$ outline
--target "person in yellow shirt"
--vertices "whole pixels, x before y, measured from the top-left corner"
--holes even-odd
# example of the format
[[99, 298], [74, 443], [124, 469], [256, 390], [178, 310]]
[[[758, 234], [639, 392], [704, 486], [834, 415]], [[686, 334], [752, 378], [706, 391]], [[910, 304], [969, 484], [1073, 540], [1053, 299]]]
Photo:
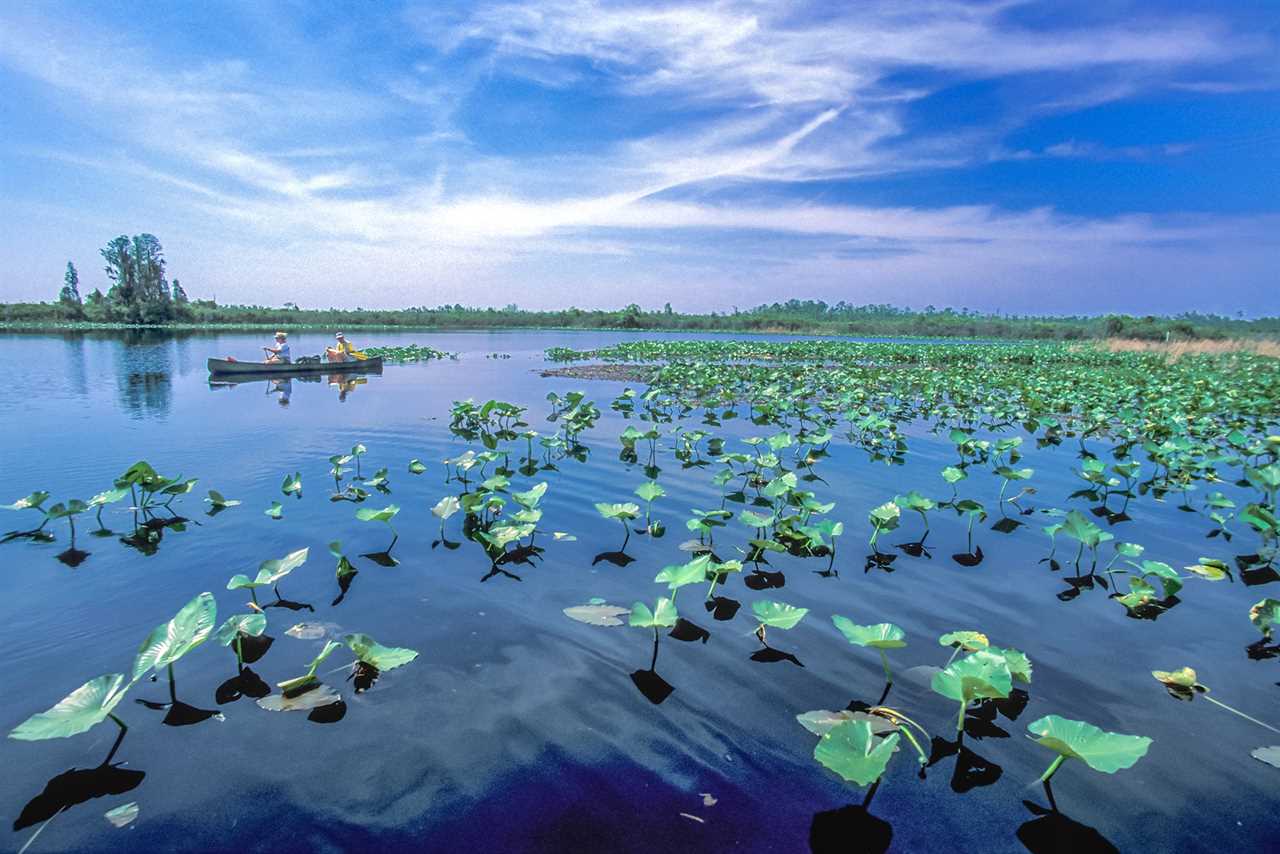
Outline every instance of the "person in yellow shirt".
[[357, 360], [367, 360], [367, 355], [357, 349], [347, 340], [342, 332], [338, 332], [335, 337], [336, 341], [335, 346], [326, 348], [326, 352], [330, 362], [344, 362], [352, 359]]

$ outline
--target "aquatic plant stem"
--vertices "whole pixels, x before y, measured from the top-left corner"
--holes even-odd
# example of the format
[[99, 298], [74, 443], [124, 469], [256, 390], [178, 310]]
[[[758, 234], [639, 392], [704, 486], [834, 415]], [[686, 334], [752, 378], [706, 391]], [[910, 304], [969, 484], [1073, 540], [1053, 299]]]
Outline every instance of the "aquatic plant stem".
[[112, 713], [108, 713], [108, 717], [117, 724], [120, 730], [114, 743], [106, 758], [103, 761], [102, 766], [108, 766], [121, 744], [128, 730], [128, 726], [118, 717]]
[[1205, 693], [1204, 699], [1220, 707], [1249, 721], [1265, 728], [1271, 731], [1280, 733], [1280, 729], [1274, 727], [1248, 715], [1215, 699]]
[[897, 730], [900, 733], [906, 738], [918, 754], [921, 766], [928, 765], [928, 758], [917, 740], [907, 727], [899, 726]]
[[167, 672], [169, 684], [169, 691], [172, 703], [177, 703], [176, 694], [176, 687], [174, 679], [173, 665], [171, 662], [167, 668]]
[[886, 680], [889, 684], [893, 684], [893, 677], [887, 657], [883, 649], [878, 648], [878, 652], [879, 652], [886, 678]]
[[1067, 757], [1059, 754], [1052, 762], [1038, 780], [1038, 782], [1047, 784], [1051, 777], [1056, 773]]

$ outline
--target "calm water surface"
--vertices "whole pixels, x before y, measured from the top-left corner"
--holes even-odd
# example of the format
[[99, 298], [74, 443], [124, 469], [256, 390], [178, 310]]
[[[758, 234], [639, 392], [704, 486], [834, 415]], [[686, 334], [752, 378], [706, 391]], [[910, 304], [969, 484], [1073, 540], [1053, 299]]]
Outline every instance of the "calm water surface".
[[[963, 522], [934, 513], [931, 558], [899, 556], [892, 573], [862, 571], [868, 509], [912, 487], [941, 499], [950, 493], [936, 472], [955, 458], [949, 443], [913, 428], [907, 466], [877, 465], [839, 439], [816, 487], [847, 526], [832, 578], [817, 574], [826, 560], [774, 559], [786, 586], [757, 592], [735, 576], [722, 592], [744, 604], [732, 621], [703, 612], [696, 588], [680, 594], [682, 613], [711, 634], [702, 642], [663, 637], [656, 670], [675, 690], [657, 706], [629, 678], [651, 662], [650, 632], [577, 624], [561, 610], [597, 596], [624, 606], [659, 595], [652, 576], [679, 561], [687, 509], [718, 504], [710, 469], [686, 469], [665, 450], [655, 515], [669, 525], [665, 539], [631, 536], [625, 568], [592, 559], [620, 545], [619, 525], [598, 519], [593, 501], [629, 501], [644, 472], [617, 459], [624, 419], [607, 406], [624, 384], [540, 378], [546, 346], [599, 347], [626, 334], [542, 332], [439, 334], [391, 332], [357, 335], [358, 344], [419, 342], [460, 353], [459, 360], [393, 367], [348, 389], [321, 381], [210, 387], [204, 361], [213, 354], [252, 359], [266, 336], [0, 335], [0, 361], [25, 367], [0, 389], [8, 424], [3, 469], [8, 500], [44, 488], [58, 499], [93, 496], [138, 458], [201, 482], [174, 507], [192, 520], [185, 531], [167, 531], [155, 555], [143, 555], [81, 520], [77, 544], [92, 555], [74, 570], [55, 559], [67, 547], [64, 522], [54, 543], [0, 544], [0, 647], [5, 649], [0, 725], [6, 731], [97, 674], [127, 671], [140, 640], [199, 591], [215, 592], [220, 619], [244, 610], [244, 595], [224, 589], [229, 576], [306, 545], [311, 559], [281, 583], [282, 595], [315, 611], [268, 608], [272, 647], [253, 669], [270, 684], [301, 673], [323, 642], [284, 634], [297, 621], [320, 622], [331, 635], [357, 630], [422, 654], [358, 696], [338, 671], [325, 678], [344, 695], [346, 715], [330, 723], [260, 709], [249, 697], [219, 704], [216, 689], [237, 672], [233, 654], [211, 642], [176, 665], [179, 699], [222, 714], [188, 726], [163, 726], [164, 712], [135, 702], [168, 700], [165, 682], [140, 682], [116, 711], [131, 727], [116, 759], [135, 775], [56, 815], [29, 850], [188, 850], [677, 851], [806, 851], [812, 841], [855, 851], [888, 838], [891, 851], [1014, 851], [1087, 839], [1124, 849], [1273, 851], [1280, 840], [1276, 769], [1249, 758], [1249, 751], [1280, 739], [1205, 702], [1175, 703], [1147, 673], [1192, 664], [1223, 702], [1275, 721], [1278, 661], [1249, 659], [1244, 648], [1257, 637], [1245, 612], [1270, 590], [1189, 580], [1180, 604], [1152, 622], [1132, 619], [1099, 588], [1063, 602], [1070, 585], [1040, 561], [1048, 545], [1037, 519], [1009, 534], [978, 528], [986, 560], [968, 569], [949, 557], [965, 548]], [[575, 533], [577, 542], [549, 542], [542, 562], [484, 580], [490, 565], [477, 546], [431, 549], [439, 524], [428, 508], [454, 491], [438, 461], [466, 447], [447, 430], [452, 400], [500, 398], [528, 406], [531, 427], [548, 434], [546, 393], [584, 389], [607, 413], [588, 435], [589, 461], [563, 460], [549, 473], [543, 528]], [[928, 690], [929, 668], [946, 662], [938, 634], [971, 627], [1027, 652], [1036, 667], [1025, 710], [971, 729], [960, 757], [942, 755], [921, 781], [909, 752], [896, 756], [865, 814], [863, 795], [812, 761], [815, 739], [794, 721], [796, 713], [878, 699], [884, 681], [876, 652], [846, 645], [828, 619], [836, 612], [862, 623], [893, 621], [907, 630], [909, 646], [890, 655], [900, 675], [888, 699], [942, 738], [953, 738], [955, 705]], [[28, 805], [59, 773], [98, 766], [117, 733], [109, 723], [69, 740], [0, 743], [0, 817], [12, 828], [0, 848], [19, 849], [46, 816]], [[1052, 755], [1024, 737], [1026, 723], [1050, 712], [1155, 739], [1146, 759], [1111, 777], [1070, 762], [1054, 779], [1060, 817], [1036, 820], [1046, 796], [1033, 782]], [[1146, 498], [1133, 504], [1116, 537], [1145, 543], [1148, 556], [1180, 567], [1205, 554], [1229, 558], [1204, 518]], [[362, 469], [390, 468], [392, 497], [374, 495], [366, 506], [401, 505], [394, 568], [358, 556], [387, 546], [385, 526], [355, 521], [353, 504], [329, 502], [328, 457], [359, 442], [369, 447]], [[1076, 450], [1072, 442], [1025, 456], [1039, 491], [1025, 506], [1074, 506]], [[754, 662], [750, 602], [768, 597], [813, 609], [796, 629], [769, 638], [797, 661]], [[326, 543], [338, 538], [360, 571], [341, 604]], [[999, 480], [976, 473], [961, 490], [994, 506]], [[132, 800], [142, 809], [134, 824], [115, 830], [102, 813]], [[208, 487], [245, 503], [212, 518], [204, 514]], [[303, 473], [303, 499], [284, 499], [279, 484], [290, 471]], [[737, 419], [717, 431], [730, 437], [775, 432]], [[127, 533], [132, 515], [115, 505], [103, 515], [107, 527]], [[294, 353], [319, 352], [327, 336], [292, 335]], [[745, 538], [736, 521], [716, 542], [723, 557]], [[888, 543], [914, 539], [920, 522], [906, 518]], [[282, 521], [262, 514], [273, 499], [284, 502]], [[406, 472], [411, 457], [429, 463], [424, 476]], [[30, 520], [6, 513], [4, 531]], [[321, 673], [350, 660], [343, 648]]]

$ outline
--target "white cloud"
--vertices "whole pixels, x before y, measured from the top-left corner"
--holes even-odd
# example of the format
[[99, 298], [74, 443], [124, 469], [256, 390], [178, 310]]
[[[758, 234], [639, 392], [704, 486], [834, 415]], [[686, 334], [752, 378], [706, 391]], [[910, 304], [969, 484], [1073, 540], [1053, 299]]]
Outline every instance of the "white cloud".
[[[1271, 220], [1145, 216], [1067, 217], [1050, 208], [1006, 212], [977, 202], [936, 207], [818, 203], [829, 181], [957, 166], [993, 158], [1155, 158], [1186, 154], [1182, 142], [1116, 148], [1073, 138], [1034, 151], [1001, 149], [1000, 135], [1036, 111], [1069, 110], [1172, 84], [1174, 76], [1258, 51], [1261, 43], [1212, 21], [1172, 16], [1136, 24], [1036, 31], [1009, 23], [1018, 3], [876, 2], [844, 6], [735, 2], [619, 5], [576, 0], [476, 6], [444, 19], [430, 6], [409, 13], [418, 34], [444, 56], [414, 53], [393, 71], [370, 72], [363, 89], [334, 73], [327, 84], [295, 85], [261, 61], [232, 56], [208, 58], [181, 70], [140, 42], [74, 21], [39, 18], [39, 9], [0, 13], [0, 64], [42, 85], [114, 144], [107, 155], [70, 152], [57, 140], [16, 140], [5, 155], [52, 160], [132, 190], [130, 213], [162, 207], [189, 260], [223, 297], [265, 298], [236, 277], [275, 265], [304, 270], [298, 293], [355, 293], [365, 305], [429, 301], [379, 287], [390, 281], [430, 281], [431, 298], [489, 300], [517, 272], [551, 295], [585, 303], [583, 288], [600, 287], [594, 304], [615, 304], [637, 282], [656, 293], [677, 279], [714, 301], [741, 280], [766, 297], [769, 282], [830, 294], [849, 281], [884, 300], [896, 281], [919, 289], [930, 276], [978, 283], [984, 270], [1003, 282], [1038, 275], [1077, 276], [1091, 258], [1119, 276], [1114, 257], [1168, 269], [1153, 253], [1194, 254], [1200, 245], [1238, 245], [1241, 234], [1254, 235], [1253, 260], [1276, 254]], [[497, 152], [466, 138], [458, 113], [477, 87], [499, 74], [519, 74], [547, 88], [591, 85], [591, 94], [655, 109], [655, 121], [608, 144], [525, 153]], [[1071, 75], [1071, 87], [1052, 85], [990, 124], [934, 131], [909, 127], [909, 108], [941, 84], [1027, 73]], [[16, 242], [4, 255], [26, 264]], [[109, 211], [93, 211], [95, 229]]]

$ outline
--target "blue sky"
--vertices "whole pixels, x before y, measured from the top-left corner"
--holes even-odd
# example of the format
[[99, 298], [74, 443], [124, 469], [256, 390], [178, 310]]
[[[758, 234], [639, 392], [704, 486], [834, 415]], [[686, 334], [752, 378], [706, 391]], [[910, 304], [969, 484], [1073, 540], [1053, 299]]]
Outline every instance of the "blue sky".
[[118, 233], [153, 232], [166, 247], [170, 270], [194, 296], [249, 303], [388, 307], [441, 304], [609, 307], [630, 303], [714, 311], [795, 297], [1026, 312], [1280, 312], [1280, 12], [1275, 2], [776, 2], [602, 3], [562, 0], [516, 3], [57, 3], [0, 6], [0, 298], [52, 299], [68, 259], [81, 270], [82, 290], [106, 284], [97, 250]]

